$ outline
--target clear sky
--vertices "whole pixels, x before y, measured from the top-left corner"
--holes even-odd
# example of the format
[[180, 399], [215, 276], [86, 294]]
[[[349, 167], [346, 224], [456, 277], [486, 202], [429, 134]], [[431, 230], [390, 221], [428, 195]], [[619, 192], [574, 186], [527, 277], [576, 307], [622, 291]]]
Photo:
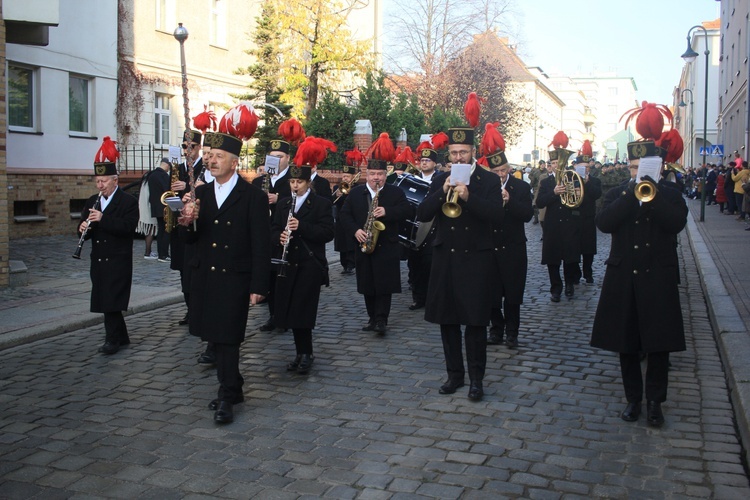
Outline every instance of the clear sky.
[[673, 88], [678, 84], [684, 62], [680, 56], [687, 48], [686, 35], [692, 26], [718, 18], [720, 2], [713, 0], [631, 0], [627, 1], [605, 0], [516, 0], [516, 8], [521, 14], [518, 19], [519, 53], [528, 66], [539, 66], [549, 74], [565, 74], [615, 72], [617, 77], [634, 77], [637, 88], [637, 99], [671, 105]]
[[[564, 75], [613, 73], [620, 77], [633, 77], [636, 83], [638, 100], [667, 104], [672, 102], [672, 90], [678, 83], [684, 62], [679, 56], [685, 51], [687, 31], [693, 26], [719, 17], [720, 2], [711, 0], [512, 0], [516, 15], [507, 19], [507, 30], [517, 36], [511, 38], [511, 43], [518, 43], [518, 53], [528, 66], [539, 66], [548, 74]], [[409, 3], [398, 0], [383, 0], [385, 43], [389, 43], [388, 36], [398, 36], [395, 26], [389, 20], [396, 9], [409, 8]], [[384, 46], [384, 53], [393, 53], [393, 47]]]

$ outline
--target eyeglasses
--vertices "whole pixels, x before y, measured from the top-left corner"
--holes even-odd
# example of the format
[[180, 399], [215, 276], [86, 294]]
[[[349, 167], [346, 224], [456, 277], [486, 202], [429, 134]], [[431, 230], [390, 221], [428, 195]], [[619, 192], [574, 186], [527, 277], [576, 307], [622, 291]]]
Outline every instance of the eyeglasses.
[[188, 149], [189, 146], [191, 150], [192, 149], [194, 149], [199, 146], [196, 144], [189, 144], [191, 145], [186, 144], [182, 144], [182, 149]]
[[449, 154], [452, 157], [463, 157], [471, 155], [471, 150], [456, 150], [454, 151], [450, 151]]

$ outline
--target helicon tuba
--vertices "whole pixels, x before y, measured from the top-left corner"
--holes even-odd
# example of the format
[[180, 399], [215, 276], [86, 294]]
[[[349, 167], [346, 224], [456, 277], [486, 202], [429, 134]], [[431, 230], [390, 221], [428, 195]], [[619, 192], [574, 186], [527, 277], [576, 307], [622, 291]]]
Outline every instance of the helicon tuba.
[[[178, 196], [178, 194], [171, 190], [168, 190], [163, 193], [160, 198], [161, 203], [164, 205], [164, 216], [165, 230], [168, 234], [173, 230], [177, 223], [177, 219], [176, 215], [168, 205], [166, 201], [167, 198]], [[178, 181], [179, 181], [179, 174], [178, 167], [176, 162], [172, 162], [170, 169], [171, 174], [170, 185]]]
[[557, 185], [561, 185], [565, 188], [565, 192], [560, 195], [562, 204], [569, 208], [576, 208], [580, 206], [583, 200], [584, 192], [584, 182], [580, 175], [574, 170], [567, 169], [568, 160], [575, 152], [562, 148], [557, 149], [558, 159], [558, 167], [555, 173], [555, 178]]

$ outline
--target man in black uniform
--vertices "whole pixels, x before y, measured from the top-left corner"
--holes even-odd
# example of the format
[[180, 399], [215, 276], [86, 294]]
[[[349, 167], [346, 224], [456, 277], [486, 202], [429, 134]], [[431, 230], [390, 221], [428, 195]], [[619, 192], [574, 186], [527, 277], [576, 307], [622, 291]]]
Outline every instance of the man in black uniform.
[[[267, 193], [271, 220], [273, 220], [278, 200], [284, 197], [290, 196], [289, 177], [288, 166], [289, 168], [291, 145], [287, 140], [275, 139], [270, 142], [268, 149], [268, 156], [273, 156], [279, 158], [279, 164], [278, 171], [274, 172], [266, 172], [252, 181], [253, 185], [261, 189]], [[271, 268], [269, 276], [270, 289], [266, 299], [269, 311], [269, 318], [259, 329], [260, 331], [269, 332], [276, 329], [273, 318], [274, 314], [274, 303], [273, 296], [275, 288], [275, 282], [277, 271]]]
[[[612, 235], [611, 248], [594, 322], [591, 341], [591, 346], [619, 353], [621, 371], [627, 404], [620, 417], [626, 421], [636, 421], [640, 417], [644, 387], [641, 369], [641, 353], [647, 353], [647, 369], [645, 379], [648, 424], [655, 427], [663, 425], [664, 419], [660, 404], [666, 400], [668, 382], [669, 352], [682, 351], [686, 348], [678, 286], [679, 282], [679, 266], [677, 250], [677, 236], [686, 225], [688, 209], [679, 189], [675, 184], [662, 179], [658, 183], [653, 201], [639, 201], [634, 194], [635, 181], [627, 181], [607, 192], [600, 212], [596, 217], [596, 224], [601, 231]], [[631, 164], [640, 162], [647, 157], [664, 157], [665, 151], [655, 145], [653, 139], [628, 144], [628, 153]]]
[[[475, 163], [474, 128], [455, 128], [448, 131], [449, 142], [448, 151], [452, 167], [457, 164], [472, 164], [472, 170], [469, 185], [459, 182], [451, 188], [451, 172], [444, 172], [433, 178], [429, 194], [418, 207], [417, 218], [422, 223], [433, 219], [436, 226], [431, 270], [426, 303], [425, 320], [440, 325], [448, 378], [438, 391], [442, 394], [451, 394], [464, 385], [464, 370], [461, 325], [465, 325], [466, 353], [470, 383], [468, 398], [475, 401], [483, 399], [483, 380], [486, 364], [486, 331], [492, 306], [494, 269], [492, 231], [493, 223], [501, 223], [504, 216], [500, 179]], [[441, 208], [445, 202], [449, 188], [458, 195], [457, 203], [461, 210], [457, 217], [448, 216]]]
[[[597, 232], [595, 221], [597, 202], [602, 196], [602, 192], [601, 181], [596, 177], [592, 175], [593, 171], [593, 160], [589, 161], [591, 149], [590, 142], [586, 140], [582, 149], [582, 154], [577, 157], [576, 164], [586, 166], [586, 174], [584, 178], [584, 193], [582, 202], [580, 206], [581, 228], [581, 242], [582, 264], [583, 269], [582, 274], [579, 270], [577, 274], [579, 278], [582, 276], [588, 284], [594, 283], [593, 274], [593, 264], [594, 256], [597, 252]], [[586, 144], [589, 143], [588, 148]]]
[[[224, 133], [214, 133], [211, 137], [211, 160], [210, 168], [214, 181], [196, 188], [197, 206], [188, 201], [183, 212], [185, 216], [182, 222], [187, 224], [188, 241], [196, 243], [196, 253], [190, 264], [194, 268], [191, 282], [190, 329], [204, 340], [213, 343], [216, 357], [217, 377], [220, 385], [217, 398], [209, 404], [209, 409], [215, 410], [214, 419], [217, 423], [233, 422], [233, 405], [244, 401], [242, 387], [244, 382], [239, 370], [239, 357], [240, 345], [244, 340], [250, 302], [256, 305], [268, 293], [270, 269], [270, 226], [267, 195], [241, 178], [236, 171], [243, 141]], [[197, 229], [193, 230], [191, 220], [197, 217]]]
[[[581, 226], [579, 209], [566, 206], [562, 203], [560, 195], [566, 192], [565, 186], [557, 182], [556, 176], [549, 176], [540, 181], [539, 193], [537, 197], [537, 206], [541, 209], [546, 208], [544, 219], [543, 232], [542, 265], [547, 265], [550, 282], [551, 301], [559, 302], [563, 287], [563, 280], [560, 275], [560, 264], [562, 261], [565, 284], [564, 292], [566, 297], [572, 298], [574, 294], [574, 285], [578, 279], [578, 265], [580, 260]], [[558, 159], [567, 164], [567, 158], [571, 152], [561, 148], [549, 152], [553, 171], [558, 171]], [[566, 166], [562, 165], [561, 171]]]
[[[368, 164], [366, 175], [367, 182], [352, 189], [340, 213], [340, 221], [346, 234], [355, 238], [362, 248], [368, 241], [368, 235], [365, 229], [369, 215], [374, 221], [385, 225], [385, 229], [379, 232], [376, 242], [369, 253], [359, 250], [355, 252], [357, 291], [364, 296], [369, 321], [361, 330], [366, 331], [374, 331], [381, 335], [385, 335], [391, 306], [392, 293], [401, 293], [400, 259], [401, 247], [398, 238], [398, 227], [408, 215], [411, 209], [404, 193], [397, 187], [386, 183], [387, 170], [387, 161], [391, 159], [371, 159]], [[374, 228], [369, 239], [372, 240], [377, 232]], [[373, 206], [377, 198], [377, 207]]]
[[[171, 184], [171, 189], [181, 197], [190, 191], [190, 175], [188, 171], [188, 165], [193, 167], [193, 182], [197, 181], [204, 169], [204, 165], [200, 156], [200, 151], [202, 136], [201, 132], [196, 130], [187, 130], [183, 137], [182, 149], [185, 156], [185, 162], [178, 165], [178, 176], [179, 180]], [[188, 309], [183, 319], [177, 322], [181, 325], [187, 325], [189, 321], [190, 287], [190, 271], [185, 264], [186, 242], [186, 228], [178, 226], [170, 232], [171, 259], [170, 266], [171, 270], [178, 270], [180, 274], [182, 290], [185, 302]]]
[[170, 190], [170, 174], [171, 164], [168, 158], [163, 158], [158, 167], [153, 170], [147, 179], [149, 195], [149, 204], [151, 216], [157, 219], [157, 255], [159, 260], [166, 262], [166, 259], [169, 255], [169, 249], [170, 235], [166, 232], [164, 215], [165, 207], [161, 202], [161, 198], [163, 193]]
[[[358, 245], [356, 239], [352, 236], [346, 233], [344, 226], [340, 223], [339, 214], [353, 186], [355, 176], [359, 170], [359, 166], [345, 165], [342, 168], [342, 175], [341, 184], [337, 185], [334, 190], [332, 195], [333, 199], [333, 212], [335, 223], [335, 228], [334, 249], [339, 253], [342, 270], [342, 274], [348, 275], [354, 274], [355, 262], [355, 251], [358, 251]], [[342, 185], [347, 186], [345, 195], [341, 188]]]
[[501, 179], [504, 216], [501, 224], [493, 224], [493, 234], [494, 252], [497, 269], [495, 281], [497, 303], [492, 308], [490, 332], [487, 343], [492, 345], [501, 344], [505, 336], [507, 347], [513, 349], [518, 347], [518, 334], [520, 326], [520, 311], [525, 289], [527, 273], [527, 255], [525, 225], [533, 217], [532, 199], [529, 184], [510, 175], [510, 166], [503, 150], [485, 155], [491, 171]]
[[103, 144], [96, 156], [94, 166], [95, 181], [99, 194], [88, 199], [81, 213], [81, 222], [78, 229], [79, 235], [85, 233], [92, 243], [90, 273], [92, 284], [90, 311], [104, 313], [105, 342], [98, 350], [107, 356], [116, 353], [120, 347], [131, 344], [122, 312], [128, 309], [132, 280], [132, 261], [134, 232], [140, 216], [137, 199], [118, 188], [118, 174], [115, 161], [119, 156], [115, 143], [105, 136]]

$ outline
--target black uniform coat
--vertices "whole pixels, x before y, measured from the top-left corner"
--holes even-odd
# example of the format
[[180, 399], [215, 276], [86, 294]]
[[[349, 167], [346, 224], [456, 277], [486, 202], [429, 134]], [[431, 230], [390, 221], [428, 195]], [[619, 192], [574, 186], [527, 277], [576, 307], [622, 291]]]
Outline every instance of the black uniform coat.
[[602, 190], [601, 181], [597, 178], [590, 175], [584, 185], [584, 194], [582, 203], [579, 208], [581, 216], [581, 254], [597, 254], [597, 231], [595, 221], [597, 200], [602, 197]]
[[[380, 233], [373, 253], [367, 255], [358, 248], [355, 252], [355, 261], [358, 293], [366, 295], [381, 295], [401, 292], [400, 260], [401, 248], [398, 237], [399, 224], [410, 214], [411, 207], [404, 194], [398, 187], [385, 183], [380, 192], [378, 204], [385, 208], [385, 216], [377, 220], [383, 222], [386, 228]], [[339, 218], [346, 234], [353, 238], [358, 229], [363, 229], [369, 212], [370, 196], [366, 184], [354, 186], [340, 212]]]
[[[99, 313], [123, 311], [128, 309], [131, 290], [133, 265], [132, 261], [134, 233], [139, 219], [138, 201], [131, 195], [117, 188], [100, 221], [91, 224], [86, 236], [92, 243], [90, 273], [92, 285], [90, 307], [90, 311]], [[81, 213], [81, 221], [87, 220], [90, 209], [94, 206], [97, 196], [92, 196], [87, 201]]]
[[[184, 271], [186, 266], [185, 263], [190, 256], [186, 257], [186, 252], [191, 253], [193, 249], [186, 248], [187, 230], [184, 226], [177, 225], [170, 233], [170, 269]], [[181, 198], [190, 191], [189, 175], [185, 162], [178, 165], [178, 176], [179, 180], [185, 182], [186, 186], [184, 190], [176, 194]], [[204, 167], [202, 159], [200, 157], [193, 167], [194, 182], [197, 180]], [[188, 292], [189, 284], [189, 277], [183, 284], [183, 292]]]
[[148, 175], [149, 203], [151, 217], [160, 218], [164, 217], [164, 211], [165, 207], [161, 202], [161, 197], [163, 193], [170, 190], [170, 177], [169, 173], [160, 167], [155, 169]]
[[443, 187], [446, 178], [451, 172], [444, 172], [433, 177], [429, 194], [417, 209], [417, 218], [421, 223], [434, 218], [435, 231], [432, 264], [426, 302], [425, 320], [439, 324], [452, 324], [480, 326], [489, 324], [493, 298], [493, 277], [497, 275], [493, 252], [493, 224], [502, 222], [504, 217], [501, 182], [497, 175], [477, 166], [470, 179], [468, 201], [458, 200], [463, 212], [458, 218], [449, 218], [443, 214], [441, 208], [446, 199]]
[[548, 176], [540, 181], [539, 192], [536, 202], [538, 208], [547, 208], [544, 221], [542, 257], [541, 265], [558, 264], [562, 261], [566, 263], [579, 263], [581, 254], [581, 223], [580, 210], [567, 207], [562, 204], [560, 196], [553, 193], [556, 183], [555, 176]]
[[196, 232], [188, 225], [188, 242], [196, 244], [195, 253], [190, 262], [192, 277], [190, 285], [190, 331], [204, 340], [224, 344], [238, 344], [244, 340], [251, 293], [268, 295], [270, 268], [270, 223], [268, 215], [268, 200], [266, 194], [239, 177], [235, 186], [220, 208], [216, 204], [214, 181], [196, 188], [196, 195], [200, 202], [200, 209]]
[[606, 193], [601, 211], [596, 218], [596, 223], [601, 231], [612, 235], [611, 247], [593, 327], [591, 346], [624, 353], [678, 351], [685, 350], [684, 330], [678, 290], [679, 274], [676, 236], [686, 225], [688, 208], [679, 190], [663, 180], [658, 184], [658, 192], [653, 202], [640, 205], [628, 183], [624, 183]]
[[332, 191], [330, 181], [322, 176], [318, 172], [314, 177], [311, 182], [311, 186], [313, 191], [316, 195], [324, 198], [332, 202]]
[[332, 196], [332, 200], [338, 200], [333, 203], [333, 209], [335, 224], [334, 251], [345, 252], [357, 250], [358, 243], [352, 235], [346, 232], [343, 225], [340, 221], [339, 213], [342, 209], [345, 202], [349, 195], [342, 195], [337, 199], [335, 195], [339, 190], [339, 186], [335, 186]]
[[[278, 327], [285, 328], [315, 328], [321, 286], [328, 283], [328, 266], [326, 256], [326, 243], [334, 238], [334, 227], [331, 202], [311, 192], [294, 217], [299, 221], [299, 228], [292, 233], [292, 238], [288, 244], [286, 260], [290, 263], [286, 266], [286, 277], [276, 277], [274, 324]], [[285, 198], [280, 200], [271, 225], [271, 240], [275, 248], [273, 253], [280, 256], [283, 248], [279, 242], [280, 235], [285, 230], [292, 198]]]
[[497, 299], [504, 297], [509, 304], [522, 304], [523, 302], [528, 266], [525, 229], [525, 223], [529, 222], [533, 216], [531, 190], [529, 184], [510, 175], [505, 188], [509, 193], [509, 200], [504, 207], [504, 217], [502, 223], [493, 223], [493, 242], [495, 259], [499, 275], [496, 279], [499, 289], [495, 294]]

